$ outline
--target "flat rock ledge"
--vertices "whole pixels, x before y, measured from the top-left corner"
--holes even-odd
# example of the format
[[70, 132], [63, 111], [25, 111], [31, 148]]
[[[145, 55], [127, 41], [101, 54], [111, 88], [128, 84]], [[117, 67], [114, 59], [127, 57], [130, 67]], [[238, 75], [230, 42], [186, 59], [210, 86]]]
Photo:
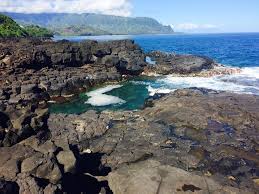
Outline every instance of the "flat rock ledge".
[[129, 194], [154, 194], [161, 193], [159, 194], [189, 193], [193, 193], [204, 194], [211, 193], [215, 194], [230, 193], [240, 194], [245, 193], [254, 193], [247, 190], [242, 190], [229, 186], [224, 186], [220, 185], [212, 179], [208, 177], [204, 176], [200, 176], [168, 165], [162, 165], [158, 162], [153, 160], [148, 160], [136, 164], [126, 165], [113, 172], [110, 173], [108, 177], [109, 184], [114, 194], [122, 194], [120, 193]]

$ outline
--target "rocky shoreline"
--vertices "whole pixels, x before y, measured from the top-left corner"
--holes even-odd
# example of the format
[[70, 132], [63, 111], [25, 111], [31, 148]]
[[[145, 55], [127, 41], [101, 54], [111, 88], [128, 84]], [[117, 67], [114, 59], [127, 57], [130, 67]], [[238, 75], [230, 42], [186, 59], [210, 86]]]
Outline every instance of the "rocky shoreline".
[[[226, 70], [207, 57], [184, 55], [173, 55], [156, 52], [145, 54], [140, 47], [130, 40], [102, 42], [88, 41], [80, 43], [44, 41], [33, 39], [1, 39], [0, 44], [0, 193], [103, 193], [215, 193], [254, 193], [258, 191], [259, 162], [258, 158], [259, 96], [235, 94], [195, 88], [179, 90], [154, 100], [148, 100], [145, 109], [137, 111], [104, 111], [100, 113], [89, 111], [80, 115], [49, 114], [48, 101], [58, 98], [71, 96], [87, 90], [94, 86], [109, 82], [117, 82], [133, 76], [156, 73], [163, 74], [175, 73], [184, 76], [208, 76], [218, 74], [238, 73], [238, 70]], [[158, 64], [153, 65], [146, 62], [147, 55]]]

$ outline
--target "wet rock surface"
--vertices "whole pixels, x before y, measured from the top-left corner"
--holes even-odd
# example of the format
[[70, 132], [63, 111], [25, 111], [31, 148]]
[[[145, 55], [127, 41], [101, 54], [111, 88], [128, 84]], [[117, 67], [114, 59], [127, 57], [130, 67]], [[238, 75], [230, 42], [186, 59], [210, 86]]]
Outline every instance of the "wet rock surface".
[[151, 64], [146, 67], [145, 72], [148, 73], [152, 72], [163, 75], [174, 74], [187, 74], [201, 72], [202, 70], [206, 70], [211, 69], [214, 67], [215, 63], [212, 59], [209, 58], [204, 56], [184, 55], [175, 54], [169, 53], [164, 53], [159, 51], [155, 51], [147, 54], [156, 64], [155, 66]]

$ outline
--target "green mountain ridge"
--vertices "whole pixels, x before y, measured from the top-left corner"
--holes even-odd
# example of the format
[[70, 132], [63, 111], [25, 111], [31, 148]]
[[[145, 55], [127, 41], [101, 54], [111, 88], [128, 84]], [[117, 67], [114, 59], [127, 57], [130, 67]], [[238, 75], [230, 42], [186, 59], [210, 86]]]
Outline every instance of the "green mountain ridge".
[[16, 23], [14, 20], [7, 16], [2, 14], [0, 14], [0, 37], [42, 37], [52, 37], [53, 35], [53, 33], [48, 30], [44, 28], [42, 28], [36, 25], [32, 25], [24, 26], [24, 27]]
[[25, 29], [24, 29], [13, 20], [10, 18], [2, 14], [0, 14], [0, 37], [24, 37], [28, 36], [28, 34]]
[[[92, 35], [115, 34], [171, 34], [175, 31], [169, 26], [165, 26], [160, 23], [156, 20], [152, 18], [142, 17], [135, 17], [137, 18], [129, 17], [124, 17], [108, 15], [86, 13], [84, 14], [55, 13], [28, 14], [18, 13], [4, 13], [11, 17], [20, 24], [30, 24], [37, 25], [53, 30], [59, 34], [67, 34], [68, 28], [72, 28], [71, 32], [75, 29], [75, 33], [68, 33], [69, 35], [91, 34]], [[79, 34], [76, 32], [80, 32]]]
[[53, 33], [57, 35], [68, 36], [83, 36], [100, 35], [110, 35], [111, 33], [101, 30], [87, 26], [83, 25], [82, 26], [78, 26], [72, 25], [73, 26], [56, 27], [49, 27], [49, 28]]

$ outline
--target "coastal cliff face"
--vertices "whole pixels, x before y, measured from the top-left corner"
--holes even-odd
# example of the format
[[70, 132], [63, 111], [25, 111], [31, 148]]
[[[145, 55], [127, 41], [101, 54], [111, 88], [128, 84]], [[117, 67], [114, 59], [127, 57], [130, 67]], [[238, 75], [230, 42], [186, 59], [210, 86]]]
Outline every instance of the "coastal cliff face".
[[59, 34], [64, 35], [88, 35], [86, 34], [94, 35], [107, 34], [105, 35], [115, 34], [113, 35], [122, 34], [173, 34], [174, 30], [169, 26], [165, 26], [160, 23], [156, 20], [152, 18], [142, 17], [138, 17], [134, 18], [130, 17], [124, 17], [108, 15], [86, 13], [84, 14], [55, 13], [30, 14], [16, 13], [7, 13], [9, 12], [3, 13], [11, 17], [16, 21], [21, 24], [30, 24], [39, 25], [47, 28]]
[[115, 81], [119, 81], [130, 76], [137, 76], [144, 72], [177, 73], [184, 74], [195, 73], [214, 68], [214, 61], [205, 57], [180, 55], [166, 58], [156, 55], [157, 66], [146, 63], [146, 56], [138, 45], [129, 40], [103, 42], [87, 41], [79, 43], [43, 41], [34, 39], [1, 39], [0, 44], [0, 193], [79, 193], [83, 192], [90, 193], [184, 193], [188, 192], [203, 193], [255, 193], [258, 189], [258, 160], [259, 100], [258, 96], [235, 94], [195, 88], [176, 91], [168, 95], [147, 100], [145, 109], [136, 111], [107, 111], [101, 112], [89, 111], [80, 115], [49, 114], [47, 101], [66, 96], [77, 94], [99, 84]]

